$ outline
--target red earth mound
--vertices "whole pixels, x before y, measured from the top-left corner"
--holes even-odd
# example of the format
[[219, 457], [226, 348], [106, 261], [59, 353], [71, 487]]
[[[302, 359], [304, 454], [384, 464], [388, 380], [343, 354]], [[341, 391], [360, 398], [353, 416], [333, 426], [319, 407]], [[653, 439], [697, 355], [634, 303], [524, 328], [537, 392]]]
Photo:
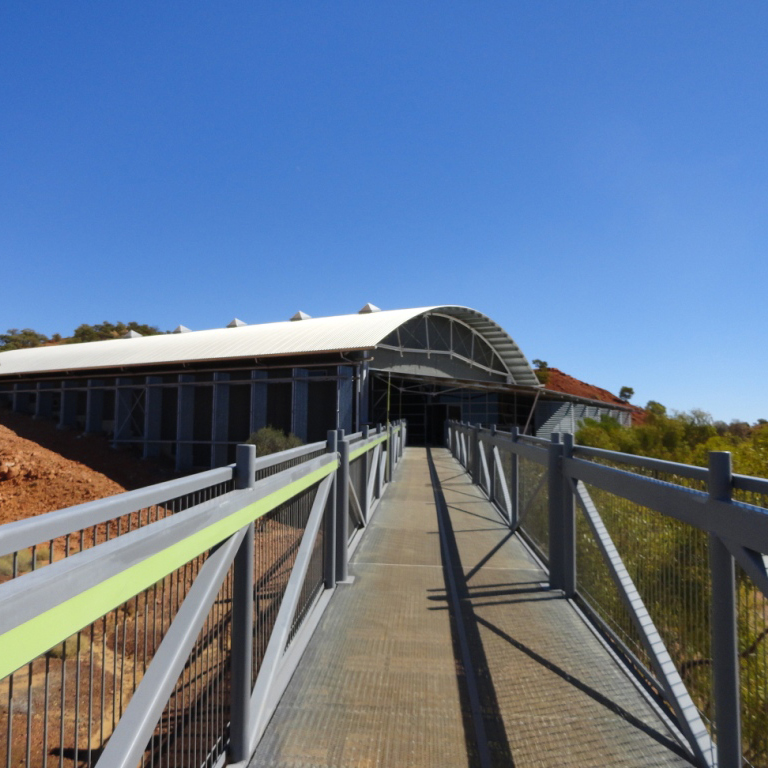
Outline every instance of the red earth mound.
[[555, 368], [548, 368], [549, 378], [544, 387], [548, 390], [559, 392], [576, 396], [631, 408], [633, 425], [644, 422], [645, 412], [642, 408], [630, 404], [605, 389], [583, 382]]
[[28, 416], [0, 410], [0, 524], [36, 515], [167, 480], [171, 474], [151, 462], [142, 461], [129, 453], [113, 450], [103, 436], [85, 436], [73, 431], [59, 431], [53, 423], [34, 420]]

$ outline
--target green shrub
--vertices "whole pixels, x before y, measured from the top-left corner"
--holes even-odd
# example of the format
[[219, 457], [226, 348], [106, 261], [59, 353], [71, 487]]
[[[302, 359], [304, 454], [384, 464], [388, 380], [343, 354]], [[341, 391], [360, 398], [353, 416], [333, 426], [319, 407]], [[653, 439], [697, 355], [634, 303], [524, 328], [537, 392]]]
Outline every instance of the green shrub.
[[270, 426], [266, 426], [253, 433], [246, 442], [256, 446], [257, 456], [263, 456], [283, 451], [303, 445], [303, 441], [292, 433], [286, 434], [281, 430]]
[[[16, 565], [18, 575], [32, 570], [32, 553], [30, 548], [18, 552]], [[0, 576], [5, 577], [11, 577], [13, 574], [13, 554], [8, 554], [0, 557]], [[37, 568], [45, 564], [49, 561], [50, 551], [48, 546], [39, 546], [36, 550], [35, 558]]]

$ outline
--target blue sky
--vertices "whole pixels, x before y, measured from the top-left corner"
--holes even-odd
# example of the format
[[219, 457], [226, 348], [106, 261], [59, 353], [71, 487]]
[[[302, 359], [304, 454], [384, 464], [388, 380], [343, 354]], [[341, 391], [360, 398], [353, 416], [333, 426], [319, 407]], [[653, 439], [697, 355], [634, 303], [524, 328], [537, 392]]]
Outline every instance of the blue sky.
[[283, 320], [299, 309], [315, 316], [353, 312], [369, 301], [385, 309], [451, 303], [473, 306], [504, 326], [527, 354], [612, 391], [631, 385], [640, 405], [653, 398], [674, 409], [702, 408], [720, 420], [768, 418], [765, 291], [768, 280], [768, 53], [765, 45], [768, 5], [756, 2], [397, 2], [132, 2], [4, 3], [0, 10], [0, 331], [13, 326], [69, 334], [81, 322], [138, 320], [168, 329], [182, 323], [194, 329], [223, 326], [236, 315], [249, 323]]

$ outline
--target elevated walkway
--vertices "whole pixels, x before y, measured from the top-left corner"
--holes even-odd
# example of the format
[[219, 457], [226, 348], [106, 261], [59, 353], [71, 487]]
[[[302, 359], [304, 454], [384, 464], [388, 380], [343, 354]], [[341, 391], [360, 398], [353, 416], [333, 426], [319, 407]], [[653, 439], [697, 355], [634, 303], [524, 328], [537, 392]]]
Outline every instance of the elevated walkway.
[[251, 761], [250, 766], [483, 766], [689, 766], [674, 734], [565, 598], [547, 588], [543, 571], [446, 449], [406, 448], [404, 460], [350, 564], [352, 583], [339, 587]]

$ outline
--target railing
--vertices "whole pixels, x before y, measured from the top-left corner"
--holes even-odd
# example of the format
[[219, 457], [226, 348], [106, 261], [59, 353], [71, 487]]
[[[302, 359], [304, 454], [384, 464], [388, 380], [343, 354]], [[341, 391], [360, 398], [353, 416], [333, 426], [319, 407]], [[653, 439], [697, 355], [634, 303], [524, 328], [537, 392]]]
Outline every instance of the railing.
[[[217, 766], [249, 759], [339, 579], [346, 578], [350, 539], [358, 541], [402, 455], [406, 428], [404, 422], [349, 437], [332, 431], [327, 441], [256, 459], [254, 446], [238, 446], [237, 464], [0, 527], [0, 766]], [[356, 518], [355, 536], [348, 536], [346, 523], [356, 504], [366, 511]]]
[[553, 435], [550, 441], [520, 435], [515, 428], [508, 433], [450, 421], [447, 428], [447, 446], [492, 501], [507, 524], [519, 532], [549, 570], [550, 586], [575, 601], [679, 729], [697, 766], [768, 768], [768, 578], [765, 555], [768, 551], [768, 480], [731, 474], [730, 453], [712, 452], [708, 469], [579, 446], [567, 435]]

